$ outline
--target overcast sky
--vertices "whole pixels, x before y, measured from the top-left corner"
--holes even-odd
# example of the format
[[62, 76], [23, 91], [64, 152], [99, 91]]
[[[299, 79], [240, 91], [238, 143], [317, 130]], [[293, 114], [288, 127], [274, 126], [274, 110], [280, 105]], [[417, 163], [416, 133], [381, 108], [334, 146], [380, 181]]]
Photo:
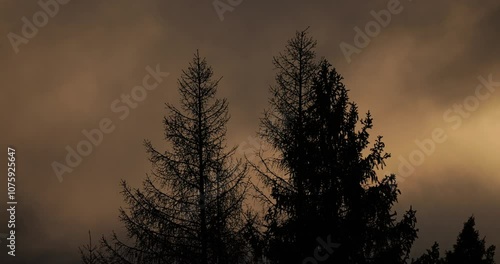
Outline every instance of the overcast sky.
[[[371, 111], [374, 118], [373, 136], [383, 135], [387, 151], [393, 154], [384, 173], [398, 172], [403, 160], [414, 164], [414, 172], [405, 174], [400, 186], [402, 192], [396, 209], [400, 214], [411, 206], [417, 210], [419, 238], [414, 245], [414, 254], [419, 254], [438, 240], [442, 249], [450, 249], [467, 218], [474, 214], [478, 228], [489, 244], [500, 245], [500, 138], [500, 85], [485, 87], [475, 94], [481, 78], [500, 82], [500, 48], [498, 44], [500, 21], [500, 2], [495, 0], [473, 1], [457, 0], [442, 1], [402, 0], [399, 4], [386, 0], [367, 1], [327, 0], [305, 1], [244, 1], [219, 16], [211, 0], [155, 1], [70, 1], [54, 10], [43, 22], [42, 8], [37, 1], [0, 0], [0, 60], [1, 146], [15, 145], [17, 153], [17, 262], [9, 257], [7, 263], [74, 263], [79, 259], [77, 247], [86, 242], [88, 229], [96, 236], [123, 230], [118, 220], [118, 208], [125, 205], [119, 193], [119, 179], [125, 179], [137, 187], [150, 169], [142, 140], [148, 138], [158, 147], [163, 147], [162, 121], [165, 103], [178, 103], [176, 80], [198, 49], [213, 67], [216, 77], [223, 76], [217, 95], [228, 98], [231, 117], [228, 128], [228, 145], [238, 145], [255, 135], [262, 112], [267, 106], [268, 88], [274, 79], [272, 56], [277, 55], [296, 31], [310, 27], [310, 33], [318, 41], [317, 55], [328, 59], [344, 77], [351, 99], [357, 103], [361, 112]], [[64, 173], [60, 182], [52, 167], [53, 162], [65, 163], [68, 146], [74, 149], [85, 137], [81, 131], [99, 128], [101, 120], [109, 120], [114, 128], [70, 173]], [[169, 72], [156, 89], [146, 91], [146, 97], [134, 108], [128, 107], [130, 113], [112, 111], [112, 104], [141, 84], [148, 73], [147, 65], [154, 69], [158, 66], [162, 72]], [[392, 13], [390, 21], [368, 37], [369, 44], [355, 46], [356, 26], [365, 33], [365, 24], [378, 25], [371, 11], [388, 10], [388, 3]], [[429, 142], [433, 134], [440, 133], [434, 148], [421, 155], [416, 152], [419, 148], [415, 141]], [[32, 24], [34, 15], [38, 20], [35, 34], [25, 27], [25, 20]], [[358, 50], [348, 56], [341, 50], [341, 42]], [[5, 239], [1, 238], [0, 259], [6, 259]], [[6, 223], [0, 223], [0, 233], [8, 232]], [[0, 219], [7, 219], [6, 210], [1, 210]], [[125, 103], [119, 102], [114, 107], [125, 107]]]

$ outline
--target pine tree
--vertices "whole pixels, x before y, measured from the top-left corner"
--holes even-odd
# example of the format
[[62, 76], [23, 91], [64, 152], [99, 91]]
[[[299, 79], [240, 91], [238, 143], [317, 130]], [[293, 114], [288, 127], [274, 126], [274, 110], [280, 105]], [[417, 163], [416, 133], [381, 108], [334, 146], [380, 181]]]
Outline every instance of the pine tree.
[[439, 246], [439, 245], [436, 241], [431, 248], [426, 251], [423, 255], [415, 261], [411, 263], [415, 264], [445, 264], [444, 260], [440, 257]]
[[89, 232], [89, 244], [83, 246], [79, 248], [80, 253], [83, 264], [98, 264], [103, 262], [100, 262], [101, 258], [100, 252], [98, 247], [97, 246], [92, 244], [92, 239], [90, 231]]
[[271, 191], [270, 197], [263, 198], [268, 204], [269, 209], [265, 219], [267, 223], [268, 256], [275, 263], [300, 263], [319, 251], [318, 239], [327, 237], [342, 245], [333, 253], [331, 249], [322, 249], [322, 253], [330, 255], [324, 263], [404, 263], [408, 258], [411, 247], [417, 236], [415, 212], [411, 208], [398, 223], [392, 208], [399, 193], [394, 175], [389, 175], [379, 180], [376, 173], [390, 155], [384, 152], [385, 145], [379, 136], [366, 155], [362, 155], [369, 145], [369, 131], [372, 127], [372, 118], [369, 112], [363, 120], [359, 118], [356, 104], [350, 102], [342, 78], [327, 61], [315, 62], [315, 41], [309, 37], [306, 30], [296, 34], [295, 38], [289, 41], [284, 52], [273, 60], [277, 70], [276, 85], [271, 87], [270, 108], [263, 117], [261, 136], [279, 153], [275, 157], [266, 159], [261, 156], [261, 165], [251, 165], [262, 178], [264, 183]]
[[433, 247], [415, 261], [411, 263], [418, 264], [494, 264], [495, 246], [491, 246], [486, 249], [486, 243], [485, 238], [480, 239], [479, 232], [475, 228], [475, 218], [472, 216], [465, 222], [462, 230], [458, 235], [456, 243], [453, 247], [453, 251], [447, 251], [445, 257], [441, 258], [439, 251], [439, 246], [437, 242], [432, 246]]
[[164, 118], [165, 138], [170, 147], [168, 151], [161, 151], [153, 146], [147, 139], [145, 145], [153, 167], [152, 173], [144, 180], [142, 189], [133, 189], [124, 181], [122, 182], [123, 192], [128, 209], [121, 209], [120, 217], [128, 232], [129, 241], [122, 241], [114, 234], [111, 240], [103, 239], [109, 263], [189, 263], [214, 264], [245, 263], [248, 258], [248, 247], [243, 235], [245, 221], [243, 207], [247, 185], [246, 166], [232, 157], [235, 149], [226, 150], [225, 136], [227, 123], [229, 119], [227, 99], [216, 99], [216, 91], [220, 80], [213, 80], [213, 69], [197, 53], [178, 81], [180, 96], [180, 108], [167, 104], [168, 115]]
[[307, 245], [308, 237], [307, 217], [306, 212], [307, 207], [305, 181], [308, 172], [305, 149], [308, 143], [305, 134], [307, 119], [307, 108], [311, 103], [312, 82], [316, 67], [314, 62], [315, 56], [314, 48], [316, 44], [305, 31], [296, 33], [295, 38], [289, 41], [285, 52], [274, 58], [273, 62], [278, 71], [275, 86], [271, 86], [270, 90], [273, 95], [270, 100], [271, 109], [266, 112], [262, 122], [261, 136], [276, 149], [280, 150], [281, 157], [276, 163], [289, 178], [285, 179], [276, 175], [269, 175], [270, 171], [261, 171], [254, 163], [253, 167], [257, 170], [267, 186], [272, 189], [271, 196], [275, 203], [270, 207], [266, 218], [268, 227], [265, 240], [269, 242], [268, 257], [280, 263], [291, 263], [299, 258], [304, 258], [309, 250], [313, 245]]
[[486, 249], [485, 243], [485, 238], [480, 239], [479, 235], [479, 231], [475, 230], [475, 219], [472, 215], [464, 225], [462, 230], [458, 235], [456, 243], [453, 247], [453, 250], [446, 252], [446, 264], [495, 264], [494, 257], [495, 246], [491, 246]]
[[411, 209], [404, 214], [400, 222], [396, 221], [396, 213], [391, 210], [400, 192], [397, 188], [396, 175], [386, 175], [380, 180], [376, 170], [383, 167], [390, 154], [384, 152], [385, 145], [381, 136], [377, 137], [371, 148], [369, 131], [373, 126], [373, 120], [369, 111], [362, 120], [358, 114], [357, 105], [349, 100], [348, 91], [342, 82], [343, 78], [326, 60], [322, 60], [313, 83], [313, 103], [309, 111], [311, 118], [308, 127], [309, 148], [308, 152], [312, 175], [308, 180], [312, 203], [311, 210], [307, 215], [316, 215], [317, 219], [313, 219], [316, 235], [325, 231], [343, 245], [331, 257], [331, 262], [368, 263], [406, 263], [413, 243], [417, 236], [415, 211]]

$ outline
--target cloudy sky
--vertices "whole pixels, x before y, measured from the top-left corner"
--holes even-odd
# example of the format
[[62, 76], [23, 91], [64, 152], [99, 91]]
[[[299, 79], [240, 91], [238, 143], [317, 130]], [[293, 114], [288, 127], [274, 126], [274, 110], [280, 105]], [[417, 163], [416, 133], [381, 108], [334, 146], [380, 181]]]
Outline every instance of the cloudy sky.
[[[414, 254], [419, 254], [437, 240], [443, 249], [450, 249], [464, 222], [470, 215], [475, 215], [478, 228], [489, 244], [500, 245], [500, 138], [500, 47], [497, 42], [500, 23], [500, 2], [493, 0], [476, 2], [461, 0], [437, 1], [403, 0], [399, 3], [386, 0], [367, 1], [327, 0], [305, 1], [242, 1], [221, 15], [217, 13], [212, 0], [90, 1], [72, 0], [65, 4], [49, 5], [49, 16], [37, 1], [0, 0], [0, 53], [1, 115], [0, 144], [5, 150], [8, 145], [15, 146], [17, 155], [17, 258], [6, 257], [5, 239], [1, 238], [1, 263], [75, 263], [79, 259], [77, 247], [86, 242], [88, 229], [96, 236], [123, 231], [118, 221], [118, 208], [124, 204], [119, 193], [119, 180], [125, 179], [137, 187], [150, 167], [141, 141], [146, 138], [162, 148], [162, 120], [165, 102], [177, 103], [177, 79], [198, 48], [214, 68], [216, 76], [223, 76], [218, 95], [229, 99], [231, 118], [228, 129], [229, 145], [238, 145], [253, 137], [258, 128], [258, 120], [267, 104], [268, 88], [274, 78], [272, 56], [278, 54], [295, 31], [310, 27], [310, 33], [318, 41], [317, 54], [330, 60], [344, 77], [352, 100], [358, 103], [361, 112], [371, 111], [374, 118], [374, 135], [383, 134], [387, 151], [393, 154], [383, 173], [399, 173], [402, 193], [396, 209], [400, 212], [412, 206], [417, 210], [419, 237], [414, 246]], [[90, 131], [99, 127], [101, 122], [113, 127], [80, 163], [57, 179], [52, 163], [66, 164], [67, 147], [75, 149], [85, 137], [81, 130]], [[129, 113], [113, 111], [112, 104], [132, 92], [149, 73], [147, 67], [154, 69], [158, 66], [162, 72], [169, 72], [156, 89], [148, 90], [134, 108], [118, 101], [114, 107], [128, 107]], [[392, 9], [390, 20], [380, 26], [373, 15], [387, 12]], [[0, 233], [7, 233], [7, 211], [0, 210]], [[364, 41], [356, 37], [357, 31], [366, 32], [367, 23], [369, 34]], [[342, 52], [341, 43], [355, 53]], [[7, 181], [1, 184], [4, 194]]]

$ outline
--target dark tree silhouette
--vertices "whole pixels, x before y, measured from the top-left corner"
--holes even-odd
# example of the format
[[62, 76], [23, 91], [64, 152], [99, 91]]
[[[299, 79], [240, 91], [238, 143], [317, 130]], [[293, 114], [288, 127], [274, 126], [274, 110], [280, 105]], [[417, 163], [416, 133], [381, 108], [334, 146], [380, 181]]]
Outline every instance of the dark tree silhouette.
[[439, 251], [439, 246], [436, 241], [432, 248], [425, 253], [415, 261], [412, 263], [417, 264], [494, 264], [495, 245], [493, 245], [487, 248], [485, 238], [481, 239], [480, 240], [479, 231], [475, 229], [475, 219], [472, 215], [464, 224], [462, 231], [458, 235], [456, 243], [453, 247], [453, 251], [447, 251], [445, 257], [441, 258]]
[[146, 140], [145, 145], [153, 166], [152, 174], [146, 177], [142, 189], [132, 189], [126, 182], [122, 181], [123, 193], [128, 209], [121, 209], [120, 219], [126, 226], [130, 243], [120, 240], [114, 233], [111, 241], [103, 239], [107, 263], [198, 263], [205, 264], [246, 263], [249, 251], [243, 235], [245, 224], [243, 205], [247, 186], [246, 166], [232, 158], [235, 149], [226, 150], [225, 138], [226, 132], [226, 124], [229, 119], [227, 101], [215, 98], [219, 80], [213, 80], [213, 72], [205, 60], [197, 53], [178, 81], [181, 107], [177, 108], [167, 103], [168, 116], [164, 118], [165, 138], [170, 145], [169, 151], [161, 151], [153, 147], [152, 143]]
[[313, 86], [314, 92], [314, 102], [311, 108], [312, 116], [312, 123], [309, 127], [312, 148], [309, 152], [314, 169], [309, 184], [315, 208], [310, 214], [318, 213], [314, 226], [320, 228], [317, 232], [328, 230], [342, 245], [332, 259], [351, 263], [404, 263], [408, 258], [413, 243], [417, 236], [415, 211], [410, 209], [398, 223], [392, 208], [400, 192], [397, 188], [395, 175], [386, 175], [380, 181], [375, 170], [383, 167], [390, 155], [384, 152], [384, 144], [380, 135], [376, 138], [373, 145], [369, 150], [369, 131], [372, 127], [372, 118], [369, 111], [364, 119], [359, 118], [356, 104], [349, 101], [348, 91], [342, 81], [342, 76], [335, 71], [327, 61], [323, 60], [320, 64]]
[[439, 246], [439, 245], [436, 241], [431, 248], [427, 250], [424, 254], [415, 261], [411, 263], [418, 264], [445, 264], [444, 260], [440, 257]]
[[[269, 263], [289, 264], [298, 263], [390, 264], [408, 263], [410, 251], [417, 236], [416, 211], [411, 208], [398, 219], [393, 207], [401, 193], [394, 174], [379, 177], [378, 170], [383, 168], [390, 154], [386, 153], [381, 135], [372, 140], [369, 133], [373, 126], [373, 119], [369, 111], [363, 118], [359, 116], [357, 105], [351, 101], [341, 76], [325, 58], [316, 62], [315, 43], [306, 30], [297, 33], [287, 44], [284, 51], [272, 59], [277, 71], [274, 85], [270, 87], [269, 107], [261, 120], [260, 137], [271, 146], [271, 153], [258, 152], [259, 161], [254, 163], [247, 160], [261, 181], [254, 186], [265, 210], [262, 219], [257, 212], [244, 209], [245, 200], [249, 195], [248, 188], [247, 165], [233, 158], [236, 148], [226, 148], [226, 125], [229, 119], [227, 100], [215, 98], [220, 79], [214, 81], [212, 68], [197, 53], [178, 81], [180, 96], [180, 108], [167, 103], [167, 115], [163, 120], [167, 151], [158, 150], [148, 139], [144, 142], [153, 171], [146, 175], [142, 188], [132, 188], [125, 181], [121, 182], [126, 209], [120, 208], [120, 218], [127, 230], [126, 239], [120, 238], [113, 232], [111, 238], [103, 237], [98, 248], [93, 243], [89, 232], [89, 244], [79, 248], [83, 263], [142, 263], [208, 264]], [[465, 224], [452, 251], [441, 258], [437, 242], [418, 259], [411, 261], [415, 264], [494, 264], [494, 246], [486, 247], [476, 228], [473, 216]]]
[[475, 230], [475, 219], [472, 215], [467, 222], [465, 222], [462, 230], [458, 236], [456, 243], [453, 247], [454, 250], [446, 252], [446, 263], [451, 264], [495, 264], [494, 258], [495, 246], [491, 246], [486, 249], [485, 243], [485, 238], [480, 239], [479, 235], [479, 231]]
[[276, 85], [270, 88], [273, 95], [270, 99], [271, 108], [262, 120], [262, 127], [261, 136], [265, 139], [275, 148], [281, 151], [281, 159], [277, 160], [277, 164], [289, 177], [285, 179], [277, 175], [268, 175], [273, 173], [268, 166], [266, 171], [260, 170], [257, 166], [253, 166], [259, 173], [267, 186], [271, 188], [271, 195], [275, 203], [269, 209], [266, 219], [269, 226], [266, 236], [269, 246], [268, 257], [272, 260], [288, 263], [296, 262], [299, 258], [304, 258], [313, 245], [307, 245], [306, 241], [311, 241], [308, 234], [306, 209], [307, 205], [305, 183], [308, 171], [306, 159], [307, 138], [306, 140], [307, 109], [312, 103], [312, 81], [317, 67], [314, 62], [315, 54], [313, 50], [316, 44], [305, 32], [298, 32], [295, 38], [290, 40], [284, 53], [274, 58], [274, 64], [278, 71], [276, 78]]
[[79, 248], [80, 253], [83, 264], [96, 264], [101, 263], [101, 257], [100, 253], [99, 248], [98, 246], [92, 244], [92, 239], [90, 231], [89, 232], [89, 244], [83, 246]]
[[261, 164], [251, 164], [271, 191], [270, 196], [264, 195], [265, 191], [259, 190], [269, 209], [265, 218], [267, 227], [268, 257], [273, 263], [301, 263], [318, 251], [318, 239], [323, 238], [328, 243], [338, 242], [341, 246], [334, 253], [325, 248], [320, 255], [330, 255], [323, 263], [404, 263], [408, 258], [411, 247], [417, 236], [415, 212], [410, 209], [398, 223], [392, 208], [399, 193], [394, 175], [386, 176], [380, 181], [375, 171], [389, 156], [384, 150], [384, 144], [379, 136], [364, 157], [363, 153], [370, 143], [368, 130], [372, 128], [372, 119], [369, 113], [364, 119], [359, 119], [356, 105], [348, 100], [346, 87], [341, 83], [342, 77], [325, 61], [315, 63], [315, 42], [305, 31], [299, 32], [287, 44], [285, 52], [274, 58], [274, 64], [277, 68], [276, 85], [271, 87], [270, 109], [265, 113], [260, 134], [279, 154], [267, 159], [261, 154]]

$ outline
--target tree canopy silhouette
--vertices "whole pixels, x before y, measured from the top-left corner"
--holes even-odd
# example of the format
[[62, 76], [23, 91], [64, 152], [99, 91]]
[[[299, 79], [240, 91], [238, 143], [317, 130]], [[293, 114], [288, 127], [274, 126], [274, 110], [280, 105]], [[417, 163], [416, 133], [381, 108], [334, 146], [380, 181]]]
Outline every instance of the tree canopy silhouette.
[[243, 205], [247, 183], [247, 174], [246, 165], [232, 158], [235, 148], [226, 151], [226, 124], [229, 119], [227, 99], [216, 99], [216, 93], [219, 80], [213, 80], [213, 69], [197, 53], [178, 81], [180, 96], [180, 108], [167, 104], [168, 115], [164, 118], [165, 139], [170, 145], [169, 150], [163, 151], [155, 148], [150, 141], [145, 140], [145, 145], [153, 167], [153, 172], [144, 179], [142, 189], [133, 189], [126, 182], [122, 181], [123, 194], [129, 208], [120, 210], [120, 218], [127, 229], [132, 245], [122, 242], [114, 233], [111, 241], [103, 239], [106, 254], [104, 260], [111, 263], [244, 263], [248, 257], [248, 249], [243, 235], [245, 219]]
[[372, 127], [372, 118], [369, 112], [360, 120], [356, 104], [348, 100], [348, 91], [342, 82], [342, 78], [326, 60], [315, 61], [315, 43], [306, 30], [297, 33], [287, 44], [284, 52], [273, 59], [276, 70], [276, 84], [270, 87], [269, 109], [264, 114], [260, 136], [274, 148], [278, 154], [270, 158], [261, 155], [261, 163], [251, 165], [272, 193], [262, 199], [267, 207], [265, 239], [268, 243], [267, 252], [272, 263], [301, 263], [308, 260], [319, 249], [318, 240], [322, 238], [331, 245], [337, 242], [341, 246], [334, 252], [320, 253], [329, 255], [323, 263], [402, 263], [408, 259], [411, 247], [417, 235], [415, 212], [410, 209], [398, 223], [392, 208], [400, 192], [397, 188], [395, 175], [388, 175], [379, 180], [376, 172], [390, 155], [384, 152], [382, 137], [377, 137], [370, 149], [369, 131]]
[[[298, 31], [287, 43], [283, 52], [272, 59], [276, 70], [275, 82], [270, 88], [269, 106], [262, 117], [259, 137], [271, 147], [271, 152], [258, 151], [258, 161], [244, 163], [234, 158], [235, 148], [226, 147], [226, 127], [229, 117], [227, 100], [215, 97], [220, 79], [213, 80], [213, 70], [198, 52], [178, 81], [180, 108], [167, 103], [167, 114], [163, 121], [167, 151], [156, 148], [148, 139], [144, 142], [152, 167], [151, 173], [146, 175], [141, 188], [133, 188], [125, 181], [121, 181], [122, 193], [128, 207], [120, 209], [120, 219], [127, 231], [126, 239], [120, 238], [113, 232], [111, 238], [103, 237], [99, 248], [91, 243], [80, 248], [83, 263], [163, 263], [188, 264], [270, 263], [283, 264], [306, 263], [385, 264], [413, 263], [418, 264], [494, 264], [494, 246], [486, 247], [484, 238], [480, 240], [473, 216], [466, 222], [453, 249], [441, 257], [437, 243], [416, 260], [410, 260], [410, 252], [417, 237], [416, 212], [411, 207], [399, 217], [393, 208], [400, 194], [396, 174], [381, 175], [380, 171], [391, 156], [386, 152], [382, 136], [370, 137], [373, 119], [369, 111], [360, 117], [357, 104], [350, 100], [342, 75], [325, 59], [317, 59], [315, 50], [316, 42], [306, 30]], [[248, 165], [252, 168], [259, 182], [254, 182], [253, 187], [264, 208], [264, 215], [245, 209], [246, 199], [250, 197]]]
[[451, 251], [447, 251], [444, 257], [440, 258], [439, 245], [436, 241], [431, 249], [420, 257], [413, 263], [418, 264], [494, 264], [495, 245], [493, 245], [486, 248], [486, 243], [485, 238], [481, 239], [480, 240], [479, 231], [475, 229], [475, 219], [472, 215], [464, 224], [462, 231], [458, 235], [457, 240]]

